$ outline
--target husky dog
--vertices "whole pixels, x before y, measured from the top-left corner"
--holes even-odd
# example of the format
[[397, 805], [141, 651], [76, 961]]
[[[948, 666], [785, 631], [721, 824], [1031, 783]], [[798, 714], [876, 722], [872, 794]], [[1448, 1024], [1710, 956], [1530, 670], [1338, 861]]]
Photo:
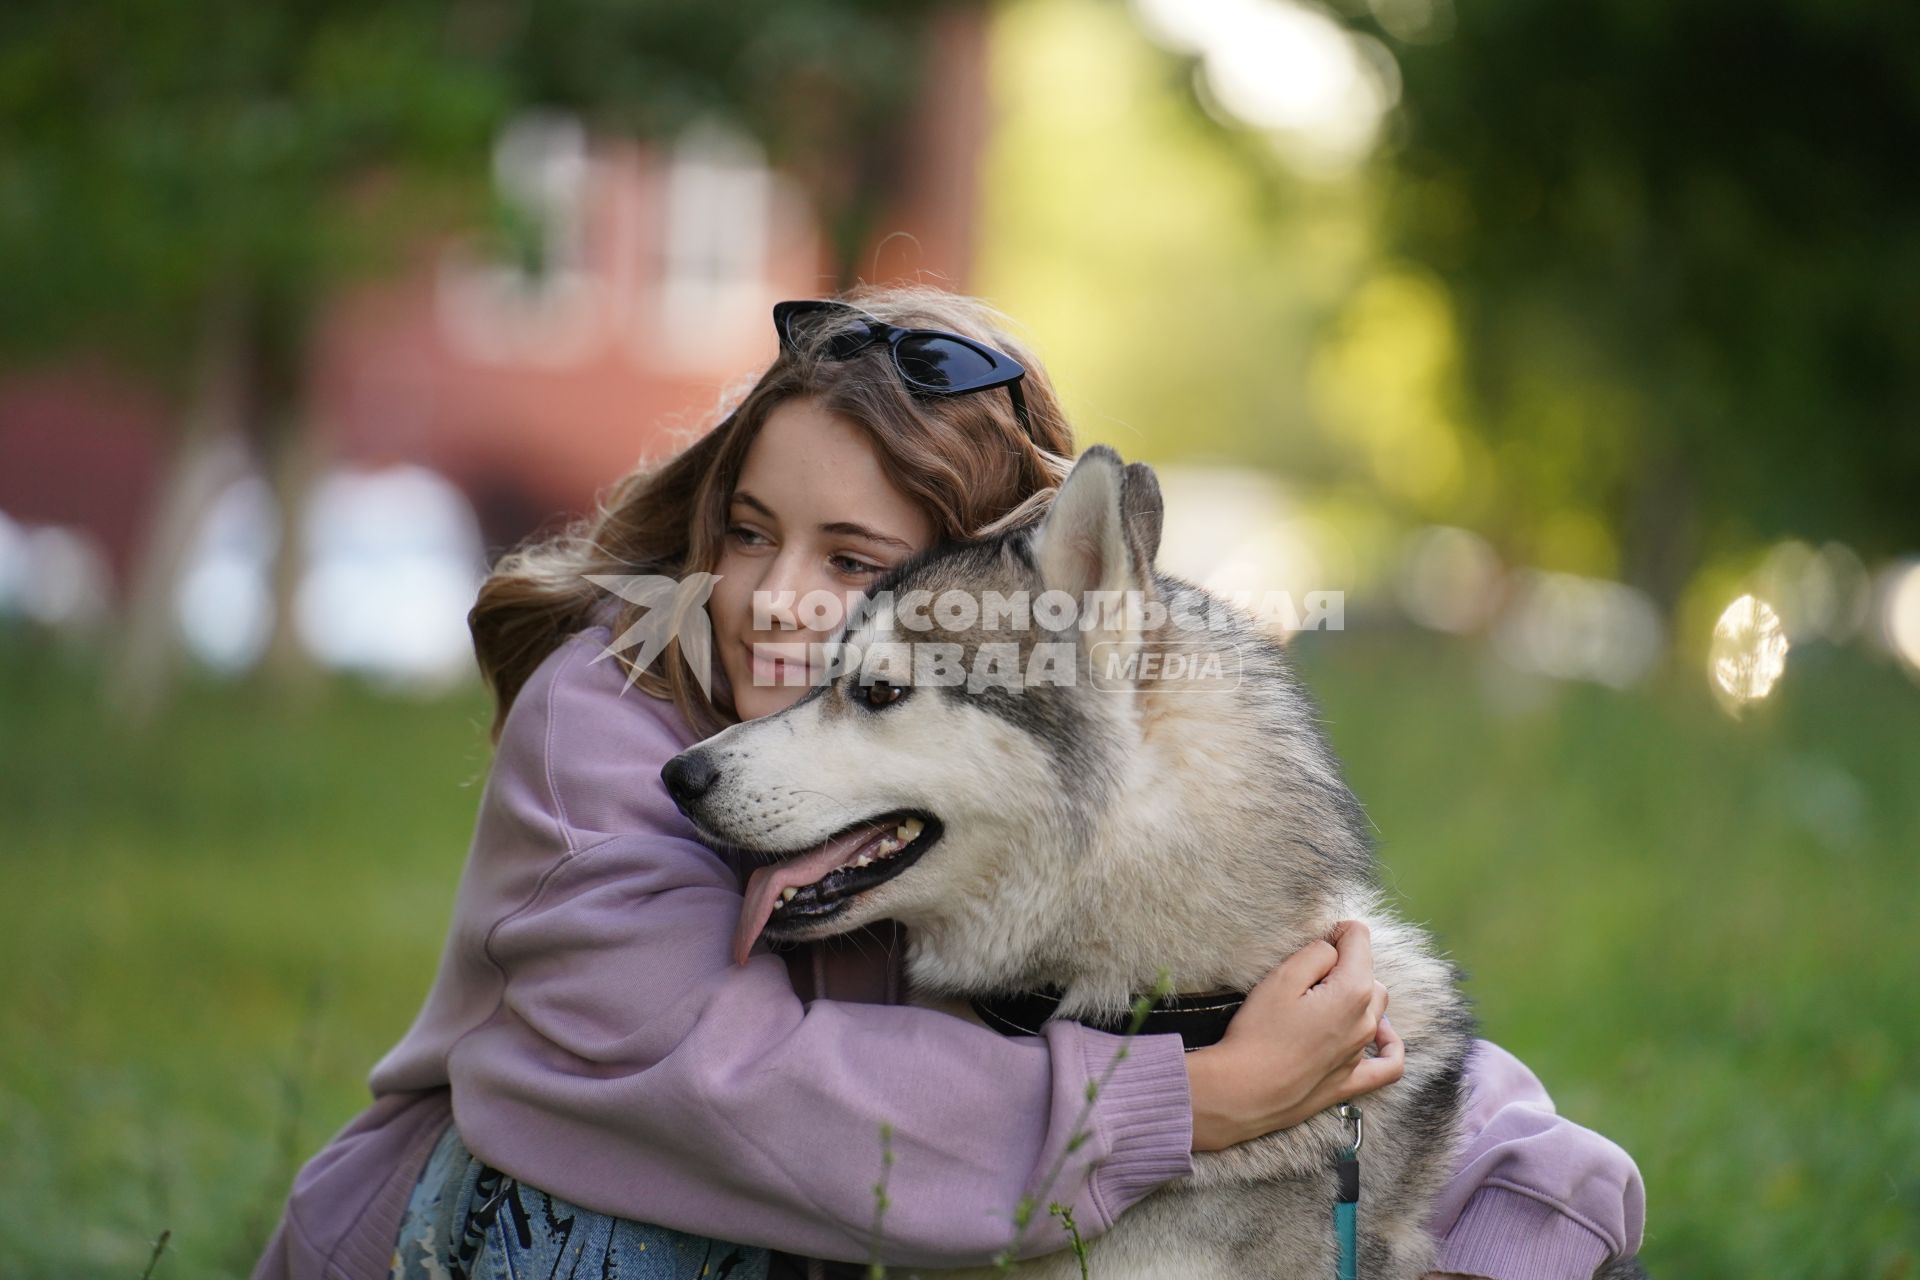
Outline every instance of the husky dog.
[[[1358, 1263], [1368, 1280], [1412, 1280], [1430, 1267], [1436, 1250], [1423, 1225], [1451, 1165], [1473, 1024], [1455, 972], [1424, 932], [1391, 912], [1377, 883], [1366, 823], [1279, 644], [1243, 611], [1153, 567], [1163, 516], [1153, 471], [1095, 445], [1079, 459], [1039, 526], [920, 552], [878, 581], [827, 650], [826, 678], [786, 711], [733, 726], [671, 761], [662, 773], [674, 798], [706, 840], [765, 864], [749, 883], [736, 954], [762, 933], [777, 942], [817, 939], [890, 917], [906, 927], [912, 999], [956, 1012], [971, 998], [1054, 989], [1058, 1016], [1114, 1027], [1164, 968], [1177, 992], [1245, 992], [1288, 956], [1344, 919], [1365, 920], [1406, 1058], [1403, 1078], [1362, 1098]], [[1335, 1275], [1336, 1164], [1353, 1131], [1334, 1111], [1223, 1151], [1195, 1153], [1193, 1174], [1155, 1190], [1088, 1246], [1098, 1280], [1176, 1280], [1219, 1276], [1324, 1280]], [[1065, 1249], [1015, 1266], [1029, 1280], [1077, 1278], [1078, 1261]], [[1061, 602], [1082, 606], [1060, 627]]]

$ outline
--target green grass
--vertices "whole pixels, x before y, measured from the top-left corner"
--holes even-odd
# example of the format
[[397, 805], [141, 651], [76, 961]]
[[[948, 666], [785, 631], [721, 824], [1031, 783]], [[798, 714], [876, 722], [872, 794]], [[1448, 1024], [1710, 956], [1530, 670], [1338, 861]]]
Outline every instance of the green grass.
[[1613, 1138], [1634, 1155], [1647, 1182], [1649, 1221], [1643, 1256], [1657, 1275], [1899, 1277], [1920, 1261], [1920, 916], [1920, 786], [1920, 694], [1898, 673], [1851, 654], [1807, 648], [1769, 701], [1734, 721], [1711, 703], [1703, 673], [1679, 672], [1629, 696], [1590, 686], [1531, 686], [1470, 650], [1330, 636], [1302, 660], [1409, 913], [1429, 923], [1465, 969], [1486, 1035], [1518, 1054], [1543, 1078], [1560, 1111]]
[[480, 694], [429, 704], [384, 699], [342, 683], [302, 711], [280, 706], [247, 688], [198, 687], [152, 732], [134, 736], [98, 710], [88, 675], [15, 650], [0, 659], [0, 901], [9, 904], [0, 955], [9, 986], [0, 1010], [0, 1275], [137, 1277], [161, 1228], [174, 1230], [155, 1277], [246, 1274], [274, 1220], [294, 1167], [364, 1104], [367, 1068], [407, 1027], [431, 978], [488, 762]]
[[[1902, 675], [1850, 652], [1798, 651], [1777, 696], [1737, 722], [1718, 712], [1691, 671], [1631, 693], [1521, 682], [1466, 645], [1350, 634], [1312, 638], [1299, 655], [1410, 914], [1429, 923], [1468, 971], [1486, 1033], [1531, 1064], [1567, 1113], [1625, 1145], [1646, 1175], [1651, 1216], [1644, 1257], [1658, 1276], [1914, 1276], [1920, 1223], [1920, 840], [1920, 693]], [[244, 1275], [272, 1222], [293, 1168], [363, 1105], [365, 1071], [406, 1027], [432, 974], [486, 766], [484, 701], [476, 689], [436, 702], [389, 701], [340, 681], [297, 710], [246, 688], [196, 684], [153, 732], [133, 734], [99, 711], [86, 666], [13, 641], [0, 644], [0, 965], [0, 1275], [138, 1277], [162, 1228], [174, 1231], [156, 1277]]]

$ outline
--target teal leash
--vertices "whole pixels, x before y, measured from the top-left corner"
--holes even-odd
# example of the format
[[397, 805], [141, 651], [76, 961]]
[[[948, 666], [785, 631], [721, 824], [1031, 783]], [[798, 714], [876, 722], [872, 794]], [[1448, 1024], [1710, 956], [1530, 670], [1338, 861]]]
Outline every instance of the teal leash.
[[1337, 1109], [1337, 1116], [1352, 1123], [1352, 1143], [1341, 1149], [1336, 1166], [1339, 1182], [1337, 1197], [1333, 1207], [1337, 1251], [1336, 1280], [1358, 1280], [1357, 1259], [1357, 1210], [1359, 1198], [1359, 1169], [1357, 1156], [1363, 1140], [1362, 1115], [1359, 1108], [1343, 1103]]

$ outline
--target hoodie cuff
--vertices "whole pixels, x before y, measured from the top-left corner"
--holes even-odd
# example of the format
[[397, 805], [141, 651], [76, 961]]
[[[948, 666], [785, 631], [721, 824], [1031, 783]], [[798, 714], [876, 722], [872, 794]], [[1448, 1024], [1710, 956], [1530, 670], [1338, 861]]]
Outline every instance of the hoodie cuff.
[[1585, 1280], [1611, 1254], [1607, 1239], [1548, 1203], [1518, 1191], [1490, 1184], [1475, 1192], [1445, 1238], [1433, 1270], [1500, 1280]]
[[[1192, 1103], [1183, 1040], [1176, 1034], [1135, 1035], [1097, 1097], [1092, 1114], [1094, 1129], [1105, 1138], [1106, 1155], [1094, 1169], [1089, 1183], [1093, 1202], [1108, 1229], [1120, 1214], [1167, 1181], [1192, 1173]], [[1088, 1080], [1100, 1080], [1123, 1037], [1095, 1031], [1086, 1037], [1083, 1049]]]

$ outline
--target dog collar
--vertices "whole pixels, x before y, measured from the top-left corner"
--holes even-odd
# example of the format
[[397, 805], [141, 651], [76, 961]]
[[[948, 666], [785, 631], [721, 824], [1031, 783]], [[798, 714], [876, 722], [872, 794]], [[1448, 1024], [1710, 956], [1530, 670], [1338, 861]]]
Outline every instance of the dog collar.
[[[1137, 1034], [1179, 1034], [1187, 1051], [1215, 1044], [1222, 1040], [1229, 1022], [1244, 1002], [1245, 993], [1224, 991], [1191, 995], [1170, 995], [1151, 1008]], [[1049, 988], [1043, 991], [1027, 990], [974, 998], [970, 1002], [976, 1014], [990, 1027], [1006, 1035], [1042, 1035], [1042, 1025], [1054, 1016], [1063, 995]], [[1073, 1019], [1083, 1025], [1117, 1034], [1124, 1032], [1131, 1021], [1130, 1013]]]

